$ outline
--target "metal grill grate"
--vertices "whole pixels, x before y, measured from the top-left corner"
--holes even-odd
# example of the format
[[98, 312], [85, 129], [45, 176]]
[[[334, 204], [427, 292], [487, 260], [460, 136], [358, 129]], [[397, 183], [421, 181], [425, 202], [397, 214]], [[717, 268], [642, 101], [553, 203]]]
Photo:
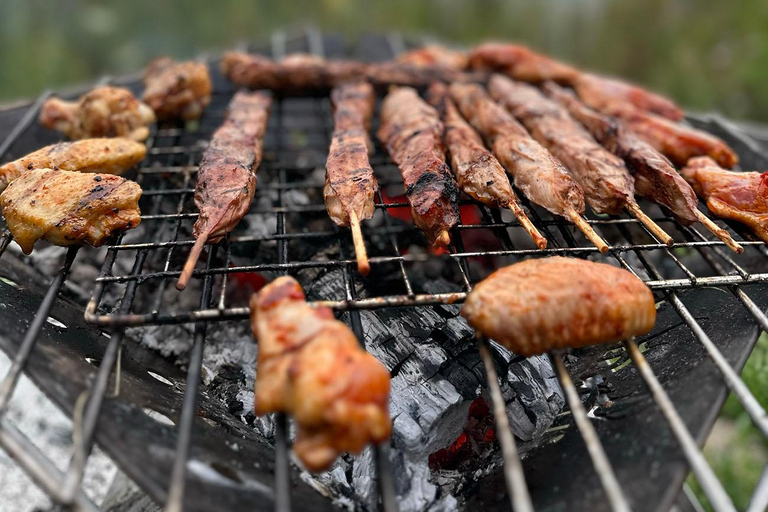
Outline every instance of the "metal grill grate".
[[[198, 269], [186, 294], [199, 290], [199, 300], [193, 308], [187, 301], [166, 301], [192, 240], [188, 232], [197, 215], [191, 200], [196, 169], [206, 141], [220, 123], [233, 89], [217, 82], [212, 103], [196, 128], [160, 126], [148, 140], [148, 156], [135, 177], [144, 190], [141, 227], [110, 246], [85, 314], [88, 321], [113, 330], [95, 380], [75, 411], [75, 454], [66, 474], [61, 474], [5, 419], [0, 424], [0, 442], [58, 503], [74, 503], [86, 511], [95, 508], [79, 488], [114, 365], [119, 360], [124, 326], [196, 322], [178, 431], [177, 447], [165, 510], [180, 511], [184, 504], [186, 475], [208, 321], [247, 318], [247, 303], [227, 302], [227, 291], [238, 276], [295, 272], [305, 269], [341, 269], [345, 295], [322, 300], [336, 310], [348, 310], [352, 330], [365, 342], [359, 310], [386, 307], [418, 307], [462, 301], [474, 283], [483, 277], [488, 259], [497, 267], [529, 256], [568, 255], [614, 262], [643, 279], [661, 300], [666, 300], [699, 342], [764, 434], [768, 436], [767, 416], [678, 294], [684, 290], [717, 286], [732, 293], [764, 332], [768, 325], [762, 302], [749, 297], [750, 285], [761, 293], [768, 278], [768, 250], [760, 241], [740, 241], [747, 251], [741, 256], [730, 256], [720, 241], [711, 239], [695, 227], [683, 227], [653, 205], [641, 204], [677, 241], [671, 249], [658, 241], [632, 218], [591, 216], [589, 221], [611, 244], [611, 252], [603, 257], [567, 223], [524, 201], [534, 223], [550, 242], [545, 252], [531, 247], [519, 224], [504, 213], [462, 200], [462, 223], [452, 235], [454, 243], [449, 254], [437, 255], [412, 249], [422, 246], [419, 232], [396, 214], [407, 210], [398, 173], [379, 146], [371, 161], [383, 190], [377, 195], [377, 215], [363, 230], [371, 247], [372, 280], [387, 275], [387, 287], [378, 286], [356, 274], [350, 234], [330, 223], [322, 203], [322, 175], [314, 171], [324, 165], [332, 123], [328, 98], [278, 98], [271, 117], [257, 197], [243, 227], [210, 250], [203, 269]], [[703, 458], [695, 442], [634, 340], [627, 340], [626, 349], [716, 510], [733, 510], [732, 504]], [[627, 500], [559, 352], [551, 356], [574, 419], [612, 509], [628, 510]], [[480, 352], [488, 375], [511, 504], [516, 511], [533, 509], [507, 418], [491, 353], [499, 348], [481, 339]], [[34, 344], [79, 250], [72, 248], [15, 355], [13, 367], [0, 388], [0, 420], [19, 376], [33, 356]], [[277, 510], [290, 510], [290, 497], [287, 420], [277, 415], [274, 503]], [[325, 49], [325, 38], [310, 29], [296, 38], [277, 32], [267, 53], [277, 58], [293, 50], [335, 56], [344, 48]], [[455, 291], [438, 294], [423, 293], [409, 275], [436, 261], [454, 277]], [[385, 445], [375, 451], [383, 509], [397, 511], [397, 503]], [[0, 147], [0, 158], [9, 150], [35, 119], [44, 94]], [[759, 510], [768, 500], [768, 470], [755, 491], [754, 510]], [[407, 45], [394, 35], [376, 57], [389, 58]], [[301, 249], [304, 245], [336, 248], [320, 258]], [[253, 235], [250, 220], [275, 227], [274, 232]], [[11, 240], [5, 235], [0, 244], [0, 255]]]

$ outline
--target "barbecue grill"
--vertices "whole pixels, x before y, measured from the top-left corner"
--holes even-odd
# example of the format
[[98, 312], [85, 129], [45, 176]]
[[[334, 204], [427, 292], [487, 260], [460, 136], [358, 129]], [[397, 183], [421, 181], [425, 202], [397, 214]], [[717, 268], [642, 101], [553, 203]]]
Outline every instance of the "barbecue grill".
[[[733, 257], [723, 244], [695, 226], [685, 228], [652, 204], [640, 203], [676, 240], [672, 248], [660, 243], [633, 218], [589, 215], [589, 221], [612, 246], [608, 255], [600, 255], [571, 225], [524, 201], [534, 223], [550, 242], [547, 251], [536, 250], [511, 215], [465, 200], [461, 202], [462, 223], [451, 236], [455, 244], [444, 254], [431, 253], [409, 217], [397, 171], [379, 146], [371, 160], [381, 186], [374, 219], [363, 226], [373, 266], [369, 279], [356, 274], [350, 233], [330, 223], [322, 203], [322, 172], [332, 128], [328, 97], [277, 97], [270, 121], [256, 199], [246, 220], [221, 244], [211, 247], [185, 293], [172, 288], [193, 240], [189, 232], [197, 214], [191, 200], [197, 163], [234, 90], [217, 72], [216, 59], [211, 59], [214, 99], [198, 124], [157, 126], [148, 141], [148, 155], [134, 176], [143, 188], [142, 225], [101, 250], [69, 248], [49, 283], [8, 250], [10, 237], [2, 236], [0, 347], [14, 359], [12, 369], [0, 389], [0, 444], [55, 502], [84, 510], [98, 509], [79, 485], [92, 445], [96, 441], [147, 494], [170, 510], [320, 510], [341, 508], [398, 510], [412, 478], [392, 471], [404, 447], [381, 445], [359, 458], [368, 460], [367, 492], [303, 475], [289, 460], [290, 424], [282, 414], [265, 424], [272, 435], [255, 435], [252, 416], [245, 424], [213, 390], [203, 364], [208, 331], [219, 325], [244, 325], [248, 314], [245, 291], [282, 272], [297, 275], [313, 300], [333, 307], [369, 350], [384, 350], [371, 344], [370, 315], [389, 312], [418, 320], [428, 313], [454, 319], [467, 291], [493, 268], [527, 257], [560, 254], [609, 262], [635, 273], [655, 292], [659, 312], [657, 326], [648, 336], [617, 346], [598, 346], [549, 357], [569, 407], [552, 418], [543, 434], [522, 444], [511, 436], [509, 395], [525, 400], [525, 387], [510, 389], [507, 374], [524, 362], [488, 340], [465, 341], [460, 355], [451, 355], [468, 374], [488, 377], [483, 394], [496, 421], [488, 440], [491, 454], [486, 468], [475, 468], [466, 460], [451, 468], [440, 467], [441, 457], [459, 457], [460, 439], [445, 444], [430, 460], [432, 480], [455, 478], [462, 483], [450, 487], [463, 508], [541, 510], [667, 510], [678, 497], [683, 480], [691, 467], [716, 510], [731, 510], [729, 501], [699, 450], [728, 392], [734, 390], [762, 432], [768, 436], [768, 418], [737, 376], [760, 333], [768, 330], [768, 249], [736, 225], [727, 226], [740, 237], [746, 253]], [[74, 420], [74, 455], [63, 474], [3, 415], [22, 371]], [[308, 29], [295, 33], [275, 32], [269, 45], [244, 48], [275, 57], [297, 51], [383, 61], [418, 43], [399, 36], [363, 36], [352, 53], [340, 37]], [[46, 92], [33, 104], [6, 111], [0, 119], [8, 133], [0, 149], [1, 160], [16, 158], [56, 139], [34, 123]], [[149, 327], [188, 324], [193, 341], [183, 369], [136, 342]], [[724, 138], [738, 153], [746, 169], [767, 167], [759, 144], [733, 125], [714, 117], [689, 117], [689, 121]], [[768, 502], [768, 470], [755, 490], [751, 510], [762, 510]], [[67, 280], [70, 273], [92, 270], [91, 291]], [[425, 355], [416, 350], [389, 365], [394, 376], [408, 360]], [[141, 90], [136, 76], [110, 82]], [[429, 333], [448, 347], [453, 331]], [[435, 503], [454, 506], [438, 490]], [[437, 367], [432, 377], [438, 382], [446, 375]], [[321, 277], [330, 285], [313, 287]], [[92, 268], [102, 258], [100, 272]]]

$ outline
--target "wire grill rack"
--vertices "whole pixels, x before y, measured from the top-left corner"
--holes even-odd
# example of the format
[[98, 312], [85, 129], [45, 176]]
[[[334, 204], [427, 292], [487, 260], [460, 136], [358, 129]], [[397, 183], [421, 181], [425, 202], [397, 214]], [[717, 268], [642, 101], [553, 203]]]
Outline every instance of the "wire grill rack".
[[[166, 298], [180, 272], [180, 264], [193, 242], [188, 232], [196, 217], [192, 198], [196, 168], [210, 134], [219, 126], [233, 89], [217, 76], [212, 102], [197, 127], [159, 126], [148, 141], [148, 156], [138, 169], [136, 179], [143, 188], [141, 240], [123, 237], [110, 246], [85, 314], [87, 321], [110, 329], [111, 336], [95, 379], [75, 410], [75, 452], [69, 468], [62, 474], [36, 450], [25, 436], [2, 418], [20, 375], [32, 356], [37, 337], [79, 251], [71, 248], [14, 357], [13, 366], [0, 387], [0, 443], [56, 502], [84, 510], [97, 509], [79, 486], [113, 369], [119, 361], [125, 326], [194, 322], [194, 337], [178, 429], [177, 448], [165, 509], [178, 512], [184, 508], [186, 474], [208, 322], [247, 318], [247, 304], [226, 301], [233, 276], [288, 273], [310, 268], [342, 270], [345, 295], [322, 300], [334, 309], [350, 311], [350, 326], [365, 344], [359, 310], [387, 307], [420, 307], [435, 304], [461, 302], [484, 273], [478, 261], [506, 264], [528, 256], [567, 255], [614, 262], [644, 280], [660, 301], [667, 301], [700, 343], [764, 435], [768, 436], [768, 417], [679, 295], [683, 290], [717, 287], [732, 293], [763, 332], [768, 330], [768, 319], [749, 291], [768, 281], [768, 249], [735, 227], [746, 250], [740, 257], [729, 254], [723, 244], [694, 226], [685, 228], [651, 204], [641, 204], [677, 241], [671, 248], [659, 242], [631, 217], [590, 216], [589, 221], [609, 242], [612, 250], [604, 257], [565, 222], [524, 201], [534, 223], [550, 242], [547, 251], [536, 250], [522, 235], [522, 227], [508, 214], [462, 199], [462, 224], [452, 233], [453, 244], [448, 254], [437, 256], [405, 245], [420, 234], [395, 212], [407, 211], [397, 171], [379, 146], [371, 160], [381, 186], [376, 205], [375, 229], [362, 228], [373, 250], [371, 254], [372, 278], [385, 271], [399, 281], [386, 294], [358, 296], [370, 283], [356, 273], [350, 234], [327, 220], [322, 199], [322, 177], [314, 170], [323, 166], [333, 126], [327, 97], [276, 98], [270, 122], [256, 200], [244, 223], [248, 227], [250, 218], [275, 228], [274, 232], [257, 234], [240, 228], [219, 245], [210, 248], [203, 268], [193, 275], [199, 295], [195, 308]], [[715, 510], [734, 510], [733, 504], [705, 461], [695, 441], [634, 340], [625, 341], [626, 350], [667, 422]], [[610, 510], [629, 510], [629, 503], [559, 352], [550, 354], [574, 419], [605, 493]], [[500, 348], [481, 338], [480, 351], [487, 375], [502, 452], [509, 503], [516, 512], [534, 509], [506, 413], [491, 352]], [[346, 48], [330, 45], [318, 31], [309, 29], [295, 37], [276, 31], [266, 53], [276, 58], [296, 50], [334, 57], [346, 54]], [[277, 511], [290, 510], [290, 497], [287, 418], [277, 414], [274, 494], [270, 495]], [[439, 294], [422, 293], [409, 276], [415, 267], [434, 261], [454, 268], [456, 290]], [[388, 512], [399, 509], [384, 444], [375, 453], [382, 508]], [[2, 159], [35, 120], [46, 93], [37, 100], [0, 147]], [[367, 59], [388, 59], [408, 46], [401, 37], [392, 35], [385, 46], [363, 51]], [[335, 257], [307, 257], [301, 246], [317, 240], [336, 246]], [[750, 511], [762, 510], [768, 503], [768, 468], [755, 489]], [[464, 245], [478, 240], [472, 233], [484, 233], [482, 249]], [[12, 240], [5, 234], [0, 242], [0, 255]], [[296, 192], [310, 201], [296, 204]], [[120, 296], [116, 302], [105, 300], [112, 292]], [[233, 264], [246, 254], [249, 264]], [[131, 268], [127, 273], [114, 272], [116, 268]]]

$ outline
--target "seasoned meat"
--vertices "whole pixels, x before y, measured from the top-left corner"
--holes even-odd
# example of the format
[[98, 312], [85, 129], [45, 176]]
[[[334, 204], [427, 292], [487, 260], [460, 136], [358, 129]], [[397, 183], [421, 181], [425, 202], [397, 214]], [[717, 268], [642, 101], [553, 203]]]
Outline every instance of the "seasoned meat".
[[100, 246], [117, 232], [135, 227], [141, 222], [138, 201], [142, 192], [138, 184], [117, 176], [106, 174], [95, 174], [46, 169], [33, 169], [11, 182], [0, 196], [0, 206], [8, 228], [16, 241], [21, 247], [25, 254], [30, 254], [36, 241], [42, 238], [55, 245], [66, 246], [84, 244]]
[[653, 328], [656, 316], [653, 294], [645, 284], [629, 272], [606, 264], [562, 257], [528, 260], [500, 269], [477, 285], [467, 298], [462, 313], [472, 327], [519, 355], [530, 356], [554, 349], [612, 342], [647, 333]]
[[708, 208], [716, 215], [725, 219], [735, 220], [748, 226], [759, 238], [768, 243], [768, 172], [761, 173], [755, 172], [734, 172], [725, 170], [718, 166], [715, 161], [707, 157], [698, 157], [689, 161], [687, 166], [681, 171], [684, 178], [688, 181], [699, 196], [706, 201]]
[[381, 125], [378, 136], [399, 168], [406, 188], [406, 192], [415, 224], [424, 231], [430, 241], [436, 245], [447, 246], [450, 242], [449, 230], [459, 222], [458, 199], [458, 188], [451, 172], [445, 161], [444, 148], [442, 141], [443, 125], [436, 110], [421, 99], [415, 89], [408, 87], [398, 87], [388, 94], [381, 107]]
[[149, 106], [137, 100], [129, 90], [124, 88], [106, 86], [96, 88], [82, 96], [79, 100], [71, 102], [55, 98], [48, 99], [42, 106], [39, 121], [44, 127], [60, 131], [73, 140], [96, 137], [125, 137], [138, 141], [144, 141], [149, 135], [149, 125], [155, 121], [154, 112]]
[[309, 305], [299, 284], [292, 277], [279, 277], [251, 298], [251, 325], [259, 346], [254, 405], [256, 415], [262, 415], [272, 412], [282, 412], [292, 415], [297, 425], [297, 435], [293, 450], [309, 471], [321, 471], [329, 467], [340, 454], [347, 452], [358, 454], [369, 442], [380, 443], [391, 435], [391, 422], [388, 409], [390, 382], [389, 372], [377, 359], [363, 350], [351, 330], [343, 322], [337, 321], [329, 308]]
[[266, 131], [271, 103], [271, 94], [264, 92], [237, 92], [230, 102], [225, 120], [213, 135], [209, 145], [204, 153], [199, 167], [194, 198], [200, 213], [193, 230], [196, 240], [177, 284], [179, 290], [184, 289], [205, 243], [217, 243], [233, 229], [250, 208], [257, 184], [256, 173], [262, 159], [262, 144]]
[[189, 61], [178, 63], [167, 57], [162, 57], [152, 62], [146, 70], [143, 77], [145, 89], [143, 100], [152, 108], [159, 119], [164, 120], [180, 119], [185, 120], [198, 119], [210, 102], [212, 87], [207, 65], [199, 62]]
[[399, 55], [396, 60], [399, 64], [405, 64], [417, 67], [438, 68], [442, 68], [459, 71], [463, 70], [467, 67], [469, 62], [467, 53], [460, 51], [450, 49], [440, 45], [428, 45], [423, 47], [408, 51]]
[[7, 163], [0, 168], [0, 193], [13, 180], [32, 169], [47, 168], [55, 170], [62, 170], [84, 172], [99, 172], [111, 174], [119, 174], [139, 163], [144, 158], [146, 151], [144, 144], [129, 139], [117, 137], [111, 138], [86, 139], [73, 142], [65, 142], [47, 146], [15, 161]]

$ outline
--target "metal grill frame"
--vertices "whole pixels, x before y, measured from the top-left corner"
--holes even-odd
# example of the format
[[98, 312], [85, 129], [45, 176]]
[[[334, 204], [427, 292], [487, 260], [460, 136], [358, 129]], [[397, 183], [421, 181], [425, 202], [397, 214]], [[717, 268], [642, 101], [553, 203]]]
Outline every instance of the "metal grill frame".
[[[277, 233], [259, 240], [277, 240], [278, 263], [229, 267], [231, 244], [249, 239], [232, 237], [222, 244], [226, 251], [224, 267], [213, 267], [217, 250], [210, 250], [205, 268], [194, 273], [203, 283], [199, 309], [185, 313], [162, 313], [158, 307], [151, 313], [138, 315], [130, 312], [137, 287], [147, 279], [160, 279], [155, 305], [159, 306], [165, 286], [180, 274], [169, 267], [174, 248], [192, 245], [192, 240], [178, 241], [180, 223], [196, 214], [184, 212], [185, 198], [192, 193], [191, 180], [196, 149], [180, 146], [151, 146], [156, 137], [180, 137], [184, 132], [177, 128], [156, 129], [148, 146], [152, 155], [187, 155], [189, 165], [139, 169], [139, 179], [154, 173], [182, 173], [184, 188], [144, 191], [157, 207], [166, 196], [178, 196], [176, 214], [163, 214], [151, 209], [142, 221], [169, 220], [178, 222], [173, 240], [135, 244], [112, 244], [85, 315], [90, 322], [113, 330], [100, 369], [75, 423], [75, 455], [67, 472], [62, 475], [32, 447], [27, 438], [1, 418], [20, 375], [32, 353], [35, 342], [79, 250], [70, 249], [59, 275], [54, 279], [0, 389], [0, 442], [57, 502], [85, 510], [96, 509], [79, 487], [113, 367], [119, 359], [124, 326], [195, 322], [195, 331], [180, 422], [177, 453], [165, 510], [183, 509], [185, 475], [208, 321], [246, 318], [247, 308], [224, 305], [227, 276], [235, 272], [288, 271], [320, 266], [343, 268], [345, 299], [323, 302], [337, 310], [350, 310], [351, 327], [364, 343], [359, 310], [386, 307], [413, 307], [462, 301], [473, 284], [468, 263], [469, 258], [492, 255], [518, 257], [559, 254], [585, 257], [598, 251], [577, 241], [567, 223], [540, 217], [537, 209], [525, 201], [534, 222], [548, 239], [551, 248], [544, 251], [514, 248], [504, 231], [519, 228], [519, 222], [504, 222], [497, 212], [478, 206], [484, 221], [480, 224], [459, 226], [453, 236], [455, 242], [449, 257], [458, 265], [464, 288], [454, 293], [431, 295], [414, 293], [405, 264], [429, 258], [402, 254], [397, 242], [397, 231], [386, 214], [383, 233], [389, 236], [395, 256], [371, 258], [373, 273], [379, 263], [397, 263], [407, 294], [372, 298], [356, 298], [355, 260], [348, 257], [348, 237], [342, 229], [318, 233], [288, 233], [284, 216], [297, 211], [284, 206], [283, 192], [292, 188], [321, 188], [322, 184], [288, 182], [287, 171], [311, 171], [316, 165], [290, 170], [279, 162], [264, 162], [280, 175], [278, 184], [260, 184], [260, 190], [276, 188], [279, 203], [270, 211], [277, 217]], [[639, 259], [643, 271], [652, 277], [645, 282], [671, 305], [700, 342], [762, 432], [768, 437], [768, 417], [678, 296], [679, 289], [719, 286], [732, 292], [764, 331], [768, 332], [768, 318], [745, 291], [745, 285], [768, 282], [768, 273], [748, 272], [723, 250], [722, 242], [706, 238], [695, 228], [676, 227], [687, 238], [671, 247], [694, 249], [711, 267], [716, 276], [697, 276], [666, 246], [660, 243], [636, 243], [629, 226], [638, 222], [628, 218], [590, 219], [591, 224], [615, 226], [629, 243], [611, 246], [610, 258], [637, 275], [637, 269], [628, 260], [628, 254]], [[687, 458], [716, 510], [733, 510], [729, 500], [634, 341], [626, 341], [627, 350], [680, 443]], [[613, 510], [628, 510], [628, 505], [559, 352], [551, 356], [572, 413]], [[510, 503], [515, 510], [533, 510], [507, 419], [488, 340], [480, 340], [480, 352], [486, 369], [505, 465], [505, 476], [510, 489]], [[333, 262], [291, 261], [288, 254], [288, 241], [308, 236], [338, 237], [341, 258]], [[277, 417], [275, 509], [290, 510], [287, 421], [284, 414]], [[375, 451], [383, 510], [398, 510], [384, 445]], [[492, 229], [503, 249], [490, 252], [465, 251], [460, 232], [475, 229]], [[43, 94], [0, 146], [1, 158], [32, 123], [48, 93]], [[104, 290], [111, 283], [127, 284], [118, 310], [107, 314], [97, 312]], [[687, 277], [667, 280], [648, 255], [653, 251], [662, 251]], [[135, 249], [136, 255], [131, 273], [115, 276], [110, 273], [119, 252]], [[141, 273], [150, 250], [169, 250], [164, 270]], [[760, 510], [768, 501], [768, 468], [756, 488], [750, 510]], [[324, 55], [322, 34], [310, 28], [300, 35], [312, 53]], [[323, 129], [326, 140], [332, 130], [328, 98], [316, 98], [317, 117], [325, 122]], [[283, 56], [289, 39], [285, 32], [276, 32], [271, 42], [272, 57]], [[768, 259], [768, 251], [762, 242], [743, 241], [744, 247]], [[379, 193], [376, 209], [408, 208], [406, 203], [387, 203]], [[219, 307], [211, 307], [215, 277], [221, 276]], [[396, 35], [388, 40], [393, 55], [407, 46]], [[7, 233], [0, 241], [0, 255], [11, 240]], [[282, 101], [277, 102], [274, 116], [282, 120]], [[388, 164], [384, 159], [372, 162], [375, 168]], [[323, 205], [313, 205], [307, 210], [324, 211]], [[658, 217], [655, 221], [674, 222], [671, 217]]]

